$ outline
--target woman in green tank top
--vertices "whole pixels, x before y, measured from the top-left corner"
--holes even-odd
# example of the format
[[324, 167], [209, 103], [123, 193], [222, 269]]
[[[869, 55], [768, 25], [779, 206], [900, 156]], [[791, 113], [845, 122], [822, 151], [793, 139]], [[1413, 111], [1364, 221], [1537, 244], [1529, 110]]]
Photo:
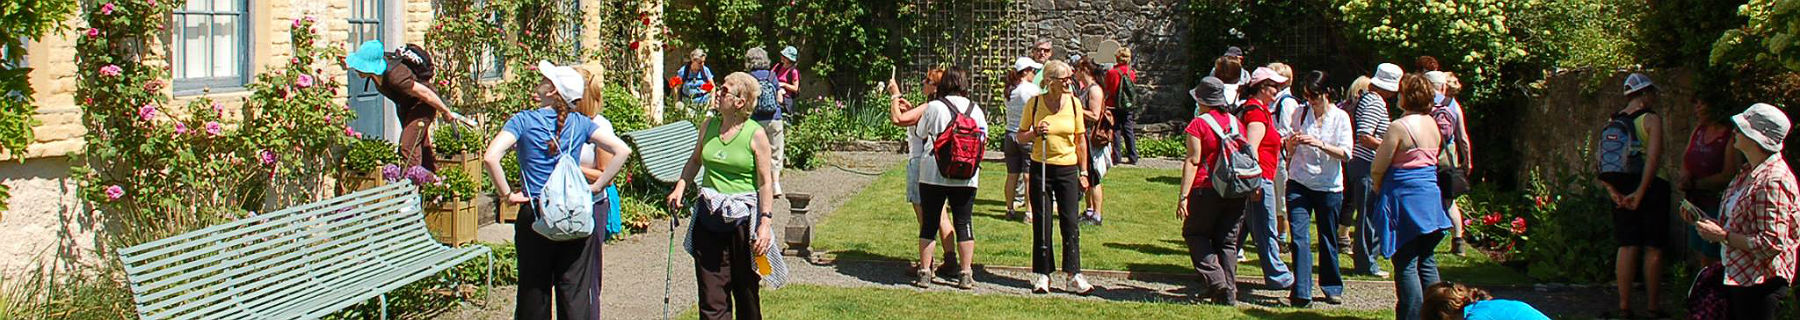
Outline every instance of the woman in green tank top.
[[760, 92], [757, 81], [747, 73], [738, 72], [727, 76], [709, 103], [717, 116], [700, 123], [700, 136], [694, 149], [671, 193], [666, 197], [667, 205], [680, 211], [686, 189], [697, 175], [704, 174], [701, 193], [733, 198], [754, 196], [756, 204], [754, 214], [743, 221], [729, 222], [730, 218], [714, 214], [696, 214], [697, 223], [691, 230], [692, 245], [699, 288], [699, 307], [702, 319], [730, 319], [734, 311], [741, 314], [737, 319], [761, 319], [758, 292], [760, 278], [752, 257], [775, 253], [768, 252], [773, 240], [771, 230], [773, 194], [772, 148], [769, 137], [757, 123], [748, 119]]

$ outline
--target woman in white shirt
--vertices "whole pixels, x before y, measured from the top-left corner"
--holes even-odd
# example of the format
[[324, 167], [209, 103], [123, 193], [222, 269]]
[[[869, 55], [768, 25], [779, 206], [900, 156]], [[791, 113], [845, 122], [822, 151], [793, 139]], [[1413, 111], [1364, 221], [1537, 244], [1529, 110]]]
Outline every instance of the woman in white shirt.
[[[895, 126], [905, 127], [908, 137], [908, 159], [906, 189], [907, 200], [912, 206], [916, 217], [922, 224], [926, 221], [935, 221], [939, 224], [937, 237], [947, 243], [952, 242], [952, 226], [950, 216], [941, 210], [929, 220], [923, 212], [922, 199], [919, 191], [920, 171], [920, 161], [928, 152], [926, 140], [914, 134], [917, 129], [916, 125], [927, 109], [903, 99], [896, 79], [890, 79], [888, 89], [891, 96], [890, 120]], [[935, 97], [939, 85], [946, 70], [940, 67], [927, 70], [920, 88], [921, 92], [925, 97]], [[953, 265], [947, 263], [937, 269], [942, 277], [952, 278], [961, 272]], [[956, 257], [955, 246], [943, 246], [945, 258]], [[929, 269], [929, 265], [920, 264], [919, 269]], [[928, 263], [928, 259], [920, 262]]]
[[[1313, 259], [1310, 245], [1312, 234], [1310, 229], [1314, 216], [1321, 234], [1330, 235], [1337, 224], [1344, 197], [1343, 163], [1349, 160], [1352, 140], [1351, 124], [1347, 114], [1333, 105], [1324, 84], [1325, 72], [1312, 70], [1293, 85], [1296, 95], [1306, 101], [1290, 121], [1294, 133], [1283, 141], [1290, 158], [1286, 191], [1289, 213], [1289, 222], [1294, 245], [1293, 256], [1295, 277], [1296, 281], [1289, 298], [1292, 306], [1305, 307], [1313, 300]], [[1319, 284], [1324, 294], [1323, 301], [1330, 304], [1342, 304], [1343, 282], [1338, 262], [1338, 243], [1327, 237], [1319, 240]]]
[[1005, 103], [1006, 130], [1002, 145], [1006, 170], [1004, 194], [1007, 201], [1007, 218], [1029, 221], [1032, 215], [1028, 207], [1021, 215], [1018, 210], [1024, 203], [1028, 192], [1023, 181], [1028, 170], [1030, 152], [1029, 145], [1016, 142], [1014, 137], [1019, 131], [1021, 120], [1027, 101], [1043, 92], [1042, 88], [1032, 82], [1043, 66], [1029, 58], [1020, 57], [1014, 64], [1013, 71], [1007, 79], [1008, 85], [1006, 90], [1008, 97]]
[[[939, 170], [936, 155], [928, 151], [918, 158], [918, 191], [922, 216], [919, 233], [919, 246], [920, 266], [916, 286], [924, 287], [930, 284], [933, 273], [931, 269], [933, 254], [942, 225], [934, 222], [940, 220], [947, 205], [951, 213], [958, 256], [957, 288], [973, 289], [972, 266], [974, 239], [971, 227], [974, 200], [979, 180], [979, 172], [971, 179], [958, 179], [943, 176]], [[913, 124], [909, 139], [925, 142], [926, 148], [930, 148], [944, 131], [958, 118], [968, 117], [984, 132], [988, 129], [984, 111], [966, 96], [969, 83], [966, 70], [961, 67], [951, 67], [937, 80], [937, 89], [920, 111], [902, 114], [901, 122]]]

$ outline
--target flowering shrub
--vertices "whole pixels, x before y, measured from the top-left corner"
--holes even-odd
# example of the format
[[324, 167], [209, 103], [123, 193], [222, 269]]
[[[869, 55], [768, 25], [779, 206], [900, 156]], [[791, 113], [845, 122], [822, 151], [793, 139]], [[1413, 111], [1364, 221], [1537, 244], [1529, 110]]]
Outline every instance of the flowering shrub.
[[[1500, 73], [1502, 65], [1524, 59], [1530, 53], [1525, 45], [1511, 33], [1509, 16], [1543, 4], [1538, 0], [1514, 1], [1479, 0], [1471, 1], [1430, 0], [1418, 1], [1336, 0], [1348, 37], [1361, 47], [1371, 49], [1379, 59], [1390, 61], [1408, 61], [1420, 55], [1436, 55], [1447, 70], [1457, 71], [1462, 82], [1468, 85], [1463, 94], [1467, 101], [1485, 101], [1501, 89]], [[1412, 68], [1410, 63], [1401, 63], [1407, 70]]]
[[402, 160], [398, 157], [397, 146], [390, 142], [380, 139], [359, 139], [350, 146], [346, 153], [344, 160], [344, 168], [356, 172], [366, 172], [389, 166], [394, 166]]
[[1534, 222], [1530, 227], [1531, 237], [1522, 252], [1525, 259], [1529, 261], [1528, 274], [1534, 279], [1577, 282], [1597, 282], [1609, 280], [1613, 275], [1611, 267], [1617, 246], [1612, 236], [1612, 223], [1609, 215], [1613, 205], [1595, 181], [1592, 174], [1583, 172], [1579, 169], [1555, 171], [1533, 169], [1525, 197], [1530, 203], [1522, 205], [1528, 213], [1525, 220]]
[[440, 125], [435, 127], [432, 139], [433, 146], [437, 156], [446, 157], [462, 154], [478, 154], [485, 150], [487, 135], [475, 131], [460, 125]]
[[260, 163], [267, 167], [269, 182], [273, 197], [279, 207], [324, 199], [331, 195], [325, 177], [334, 172], [339, 155], [333, 153], [337, 148], [351, 144], [360, 134], [350, 130], [349, 121], [356, 116], [348, 105], [340, 103], [337, 90], [343, 86], [338, 77], [325, 77], [325, 65], [338, 66], [337, 60], [331, 58], [344, 54], [339, 48], [317, 46], [316, 18], [310, 16], [295, 20], [289, 29], [294, 51], [286, 66], [259, 74], [247, 88], [255, 92], [246, 103], [248, 112], [241, 138], [248, 150], [258, 150]]
[[1463, 224], [1465, 240], [1470, 244], [1501, 259], [1515, 258], [1521, 251], [1525, 242], [1531, 238], [1527, 236], [1530, 224], [1526, 218], [1534, 208], [1541, 208], [1546, 205], [1544, 197], [1533, 197], [1519, 192], [1504, 192], [1497, 190], [1491, 185], [1484, 184], [1478, 186], [1458, 204], [1462, 211], [1464, 221], [1457, 222]]
[[438, 203], [468, 201], [472, 200], [476, 194], [476, 183], [471, 176], [459, 167], [449, 167], [439, 170], [440, 174], [431, 177], [429, 172], [422, 173], [428, 177], [419, 177], [414, 181], [420, 185], [419, 193], [426, 203]]

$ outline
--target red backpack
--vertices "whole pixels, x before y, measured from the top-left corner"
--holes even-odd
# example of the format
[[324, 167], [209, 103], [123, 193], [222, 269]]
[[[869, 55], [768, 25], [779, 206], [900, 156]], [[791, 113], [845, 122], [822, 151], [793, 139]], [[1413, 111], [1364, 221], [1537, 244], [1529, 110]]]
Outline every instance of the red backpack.
[[935, 139], [932, 151], [935, 156], [939, 173], [946, 178], [955, 179], [970, 179], [975, 177], [985, 150], [985, 142], [987, 135], [976, 121], [967, 115], [967, 110], [959, 111], [946, 99], [940, 98], [939, 101], [949, 109], [954, 116], [948, 126]]

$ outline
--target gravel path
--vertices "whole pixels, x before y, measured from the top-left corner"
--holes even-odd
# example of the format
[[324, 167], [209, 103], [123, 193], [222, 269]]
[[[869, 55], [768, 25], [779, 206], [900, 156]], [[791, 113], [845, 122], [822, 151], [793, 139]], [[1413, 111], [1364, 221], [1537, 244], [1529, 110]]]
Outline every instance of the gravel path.
[[[659, 319], [663, 313], [664, 258], [668, 256], [669, 231], [665, 228], [653, 228], [648, 232], [608, 244], [605, 249], [603, 310], [607, 319]], [[812, 194], [815, 219], [825, 219], [836, 208], [870, 183], [881, 173], [901, 163], [904, 155], [891, 153], [830, 153], [830, 166], [806, 172], [790, 171], [784, 174], [784, 187], [788, 192]], [[810, 264], [788, 257], [792, 278], [797, 283], [845, 287], [912, 288], [908, 261], [826, 260], [824, 264]], [[1131, 274], [1094, 272], [1089, 280], [1102, 289], [1087, 297], [1058, 292], [1051, 295], [1072, 299], [1127, 301], [1189, 302], [1195, 280], [1192, 276], [1163, 274]], [[1522, 288], [1488, 288], [1499, 297], [1526, 301], [1551, 314], [1587, 316], [1611, 304], [1614, 294], [1603, 288], [1562, 288], [1544, 291]], [[1345, 305], [1313, 304], [1315, 308], [1336, 309], [1387, 310], [1394, 306], [1393, 284], [1389, 282], [1350, 281], [1346, 284]], [[1034, 275], [1021, 268], [1000, 266], [990, 267], [978, 266], [976, 294], [1030, 295], [1028, 280]], [[496, 287], [494, 295], [441, 315], [438, 319], [510, 319], [515, 287]], [[692, 259], [678, 252], [672, 256], [674, 269], [670, 313], [679, 314], [695, 305]], [[1288, 291], [1260, 289], [1260, 279], [1240, 278], [1239, 283], [1243, 308], [1264, 308], [1283, 304]], [[511, 241], [511, 225], [491, 225], [480, 230], [482, 241]], [[1136, 166], [1152, 168], [1180, 168], [1179, 159], [1145, 159]], [[928, 291], [958, 291], [942, 278]], [[777, 213], [774, 226], [785, 226], [790, 215]], [[1052, 286], [1059, 289], [1066, 286], [1063, 276], [1054, 276]], [[778, 207], [788, 207], [787, 200], [777, 200]]]

